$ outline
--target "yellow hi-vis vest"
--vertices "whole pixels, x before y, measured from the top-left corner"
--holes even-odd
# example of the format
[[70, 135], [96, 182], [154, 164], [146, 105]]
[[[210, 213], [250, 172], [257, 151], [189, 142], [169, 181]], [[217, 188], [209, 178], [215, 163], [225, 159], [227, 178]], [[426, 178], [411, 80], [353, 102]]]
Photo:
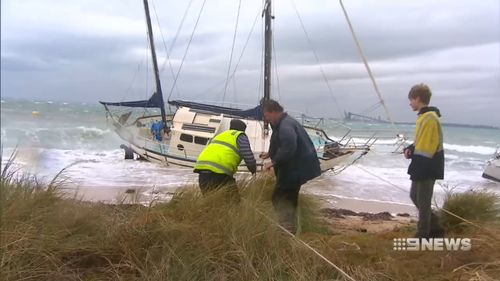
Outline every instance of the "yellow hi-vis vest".
[[220, 174], [226, 174], [230, 176], [235, 174], [242, 158], [239, 155], [239, 150], [237, 142], [238, 136], [243, 133], [242, 131], [232, 130], [228, 130], [213, 138], [204, 150], [200, 154], [194, 167], [195, 170], [208, 170]]

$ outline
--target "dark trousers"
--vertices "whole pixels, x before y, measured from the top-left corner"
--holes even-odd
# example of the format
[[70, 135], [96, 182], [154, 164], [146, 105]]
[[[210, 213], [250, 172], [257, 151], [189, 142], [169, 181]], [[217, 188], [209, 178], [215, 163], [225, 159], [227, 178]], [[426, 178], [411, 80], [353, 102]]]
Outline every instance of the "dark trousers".
[[211, 191], [216, 190], [222, 188], [227, 188], [230, 195], [234, 200], [239, 200], [239, 195], [236, 184], [235, 179], [231, 176], [224, 174], [220, 174], [209, 171], [199, 171], [199, 186], [201, 191], [204, 195]]
[[413, 202], [417, 208], [419, 213], [419, 218], [417, 226], [417, 237], [422, 238], [439, 237], [443, 235], [443, 230], [441, 224], [440, 226], [439, 217], [432, 211], [431, 204], [435, 180], [421, 180], [417, 181], [412, 181], [410, 193], [410, 197]]
[[298, 197], [301, 186], [299, 183], [286, 184], [286, 186], [278, 181], [276, 184], [274, 191], [272, 195], [272, 201], [274, 208], [277, 213], [280, 225], [292, 233], [295, 234], [297, 230], [297, 215]]

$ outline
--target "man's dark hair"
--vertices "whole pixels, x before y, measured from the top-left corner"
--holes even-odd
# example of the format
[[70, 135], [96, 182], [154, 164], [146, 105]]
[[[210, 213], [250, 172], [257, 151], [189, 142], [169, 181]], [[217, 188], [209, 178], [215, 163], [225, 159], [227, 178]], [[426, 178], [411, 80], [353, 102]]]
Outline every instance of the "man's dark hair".
[[232, 119], [230, 122], [230, 130], [236, 130], [245, 132], [246, 128], [246, 124], [242, 121], [238, 119]]
[[276, 101], [271, 99], [270, 99], [262, 102], [262, 107], [264, 112], [283, 112], [284, 110], [282, 106]]

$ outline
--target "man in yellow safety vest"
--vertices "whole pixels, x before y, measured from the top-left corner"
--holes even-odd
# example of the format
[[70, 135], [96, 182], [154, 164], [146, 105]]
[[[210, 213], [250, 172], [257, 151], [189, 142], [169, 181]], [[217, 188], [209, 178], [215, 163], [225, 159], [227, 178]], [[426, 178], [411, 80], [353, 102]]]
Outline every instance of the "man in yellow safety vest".
[[194, 172], [199, 174], [199, 185], [203, 195], [210, 191], [226, 185], [232, 192], [237, 191], [234, 176], [241, 161], [243, 159], [249, 171], [254, 175], [256, 171], [256, 161], [250, 146], [248, 138], [245, 134], [246, 125], [243, 121], [236, 119], [232, 119], [230, 123], [230, 129], [221, 133], [213, 138], [199, 156], [194, 167]]

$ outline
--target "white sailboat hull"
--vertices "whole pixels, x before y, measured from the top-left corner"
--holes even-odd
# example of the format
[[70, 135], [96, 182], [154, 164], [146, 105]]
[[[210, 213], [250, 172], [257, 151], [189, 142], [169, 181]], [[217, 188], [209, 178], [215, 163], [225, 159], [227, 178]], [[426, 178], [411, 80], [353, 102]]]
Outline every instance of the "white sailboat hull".
[[500, 182], [500, 159], [494, 159], [487, 162], [485, 169], [482, 175], [483, 178], [489, 179], [495, 181]]
[[[158, 116], [141, 117], [131, 124], [127, 125], [121, 124], [114, 119], [114, 125], [118, 134], [140, 158], [152, 162], [189, 168], [193, 168], [198, 156], [212, 138], [219, 133], [229, 129], [229, 124], [232, 117], [197, 111], [186, 107], [180, 107], [175, 114], [168, 119], [171, 123], [171, 132], [161, 141], [155, 140], [150, 132], [151, 124], [162, 119]], [[352, 163], [356, 158], [369, 150], [369, 146], [360, 146], [340, 145], [331, 153], [325, 153], [324, 141], [327, 136], [322, 136], [322, 131], [311, 128], [306, 128], [317, 150], [322, 171], [333, 170]], [[257, 172], [262, 171], [263, 164], [267, 161], [259, 158], [260, 154], [268, 151], [270, 139], [272, 132], [265, 133], [263, 121], [242, 119], [247, 125], [246, 135], [248, 136], [252, 150], [257, 161]], [[241, 171], [248, 171], [243, 161], [237, 170]]]

